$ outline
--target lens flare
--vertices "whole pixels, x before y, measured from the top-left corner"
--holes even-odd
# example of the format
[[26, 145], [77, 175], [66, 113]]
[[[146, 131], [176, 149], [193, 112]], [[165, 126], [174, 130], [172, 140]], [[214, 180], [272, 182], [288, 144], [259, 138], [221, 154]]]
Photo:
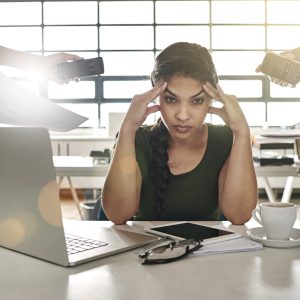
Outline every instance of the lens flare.
[[16, 218], [10, 218], [12, 219], [7, 219], [3, 220], [0, 224], [0, 233], [1, 231], [0, 238], [0, 244], [5, 247], [13, 248], [17, 246], [23, 242], [21, 241], [24, 241], [26, 234], [26, 230], [24, 226], [20, 220]]
[[42, 218], [48, 223], [55, 226], [60, 227], [62, 226], [61, 217], [61, 212], [59, 204], [59, 201], [54, 200], [59, 197], [58, 192], [57, 184], [56, 181], [52, 181], [47, 184], [44, 187], [41, 191], [38, 198], [38, 207]]

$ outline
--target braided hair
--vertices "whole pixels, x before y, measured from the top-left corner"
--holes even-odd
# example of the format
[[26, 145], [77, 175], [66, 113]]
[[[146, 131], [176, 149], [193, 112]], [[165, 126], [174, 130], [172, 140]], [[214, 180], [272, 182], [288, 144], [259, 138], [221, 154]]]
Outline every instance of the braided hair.
[[[194, 43], [182, 42], [178, 42], [167, 47], [158, 55], [155, 61], [154, 69], [151, 75], [151, 81], [153, 86], [161, 80], [168, 81], [173, 75], [179, 75], [201, 81], [208, 81], [215, 86], [218, 81], [217, 73], [210, 54], [206, 48]], [[168, 165], [169, 155], [168, 157], [169, 139], [169, 134], [167, 129], [161, 118], [160, 118], [153, 127], [152, 126], [150, 140], [153, 152], [152, 167], [152, 178], [154, 179], [156, 208], [157, 210], [159, 220], [163, 220], [165, 216], [164, 200], [166, 191], [171, 173]]]

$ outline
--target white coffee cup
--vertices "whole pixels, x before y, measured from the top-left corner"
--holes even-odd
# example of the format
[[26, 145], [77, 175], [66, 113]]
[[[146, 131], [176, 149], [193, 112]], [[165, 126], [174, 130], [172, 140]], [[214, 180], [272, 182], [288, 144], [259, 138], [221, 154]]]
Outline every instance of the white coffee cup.
[[253, 219], [263, 226], [267, 237], [267, 239], [276, 240], [289, 240], [291, 236], [292, 230], [297, 217], [297, 205], [292, 203], [272, 202], [262, 203], [252, 212]]

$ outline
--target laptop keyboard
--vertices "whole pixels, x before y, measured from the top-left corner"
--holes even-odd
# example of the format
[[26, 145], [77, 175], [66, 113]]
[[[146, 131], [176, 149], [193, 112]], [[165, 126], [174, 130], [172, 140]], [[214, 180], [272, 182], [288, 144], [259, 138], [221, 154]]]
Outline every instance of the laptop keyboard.
[[65, 234], [67, 250], [68, 255], [69, 254], [73, 254], [96, 248], [102, 247], [108, 245], [108, 243], [95, 240], [81, 237], [69, 234]]

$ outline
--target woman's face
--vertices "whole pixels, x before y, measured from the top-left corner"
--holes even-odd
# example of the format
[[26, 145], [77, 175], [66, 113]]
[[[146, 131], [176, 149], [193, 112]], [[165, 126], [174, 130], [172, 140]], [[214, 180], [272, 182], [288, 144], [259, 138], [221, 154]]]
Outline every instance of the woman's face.
[[168, 80], [168, 85], [164, 92], [160, 95], [159, 100], [160, 110], [163, 122], [167, 127], [172, 138], [176, 140], [187, 140], [194, 137], [197, 133], [201, 132], [201, 128], [208, 111], [210, 104], [210, 98], [203, 89], [203, 82], [190, 78], [179, 75], [175, 75]]

